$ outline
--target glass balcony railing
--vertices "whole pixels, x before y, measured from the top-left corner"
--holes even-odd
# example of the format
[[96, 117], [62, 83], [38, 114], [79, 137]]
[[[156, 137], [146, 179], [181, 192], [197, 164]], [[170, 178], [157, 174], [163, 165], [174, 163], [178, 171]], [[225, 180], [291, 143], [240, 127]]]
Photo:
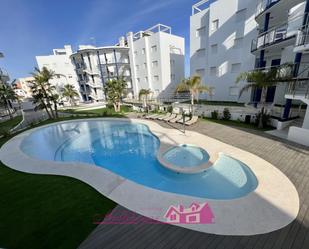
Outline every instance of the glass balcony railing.
[[258, 0], [256, 11], [256, 16], [257, 16], [270, 7], [276, 3], [280, 1], [281, 0]]

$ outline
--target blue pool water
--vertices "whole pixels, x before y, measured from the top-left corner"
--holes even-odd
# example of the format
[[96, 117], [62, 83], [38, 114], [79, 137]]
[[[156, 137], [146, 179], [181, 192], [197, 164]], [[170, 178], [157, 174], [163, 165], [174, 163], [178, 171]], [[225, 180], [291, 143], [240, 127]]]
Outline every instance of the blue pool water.
[[164, 191], [193, 196], [214, 199], [232, 199], [241, 197], [246, 195], [252, 191], [257, 187], [257, 179], [251, 170], [244, 164], [234, 159], [227, 156], [221, 156], [215, 164], [204, 172], [196, 174], [181, 174], [173, 172], [163, 167], [157, 160], [156, 156], [160, 143], [157, 137], [153, 135], [145, 125], [121, 121], [74, 121], [66, 123], [52, 125], [36, 130], [24, 139], [21, 145], [22, 151], [32, 157], [44, 160], [48, 160], [72, 162], [83, 162], [99, 166], [109, 170], [119, 175], [135, 182], [146, 186]]
[[204, 150], [201, 148], [195, 146], [183, 144], [183, 145], [176, 146], [172, 148], [165, 152], [163, 156], [164, 160], [168, 162], [169, 163], [181, 168], [191, 167], [195, 167], [208, 162], [209, 158], [209, 154]]

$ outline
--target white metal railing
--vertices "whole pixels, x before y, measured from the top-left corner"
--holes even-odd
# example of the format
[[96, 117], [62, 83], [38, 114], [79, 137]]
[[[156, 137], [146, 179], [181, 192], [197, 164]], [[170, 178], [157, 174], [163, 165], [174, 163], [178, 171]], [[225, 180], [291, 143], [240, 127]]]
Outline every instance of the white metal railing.
[[256, 9], [256, 16], [257, 16], [270, 7], [274, 4], [280, 1], [281, 0], [258, 0], [257, 6]]

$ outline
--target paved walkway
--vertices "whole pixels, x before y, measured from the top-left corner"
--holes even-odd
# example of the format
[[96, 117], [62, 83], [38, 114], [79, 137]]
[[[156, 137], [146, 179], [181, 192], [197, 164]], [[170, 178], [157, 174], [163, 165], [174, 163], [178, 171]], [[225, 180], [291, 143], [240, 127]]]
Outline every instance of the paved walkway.
[[[284, 228], [267, 234], [251, 236], [224, 236], [201, 233], [169, 225], [157, 224], [119, 225], [101, 225], [81, 244], [80, 248], [186, 248], [233, 248], [237, 249], [248, 248], [261, 248], [265, 249], [270, 248], [291, 248], [295, 249], [302, 248], [309, 248], [309, 149], [271, 136], [262, 132], [243, 129], [233, 128], [209, 122], [200, 121], [199, 123], [189, 128], [190, 129], [204, 134], [253, 153], [268, 161], [277, 167], [288, 176], [298, 190], [300, 201], [300, 210], [296, 220]], [[118, 206], [115, 211], [120, 212], [124, 209]], [[161, 126], [168, 126], [170, 125], [160, 122]], [[182, 127], [175, 124], [177, 129]]]

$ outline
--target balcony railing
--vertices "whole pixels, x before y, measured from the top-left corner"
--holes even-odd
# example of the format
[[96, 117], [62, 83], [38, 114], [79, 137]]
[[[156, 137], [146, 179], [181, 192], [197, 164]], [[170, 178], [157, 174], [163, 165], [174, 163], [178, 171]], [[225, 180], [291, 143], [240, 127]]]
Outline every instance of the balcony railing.
[[[263, 48], [272, 45], [290, 38], [296, 36], [297, 31], [293, 32], [288, 32], [288, 24], [283, 25], [275, 28], [261, 34], [261, 36], [260, 34], [256, 40], [252, 40], [251, 51], [252, 52], [253, 52], [261, 48]], [[289, 31], [293, 31], [294, 30], [289, 30]]]
[[309, 97], [309, 84], [308, 80], [304, 80], [300, 81], [290, 82], [287, 87], [286, 94], [291, 95], [294, 97], [297, 96], [295, 95], [301, 96], [308, 99]]
[[274, 4], [280, 1], [281, 0], [258, 0], [256, 11], [256, 16], [257, 16], [270, 7]]

